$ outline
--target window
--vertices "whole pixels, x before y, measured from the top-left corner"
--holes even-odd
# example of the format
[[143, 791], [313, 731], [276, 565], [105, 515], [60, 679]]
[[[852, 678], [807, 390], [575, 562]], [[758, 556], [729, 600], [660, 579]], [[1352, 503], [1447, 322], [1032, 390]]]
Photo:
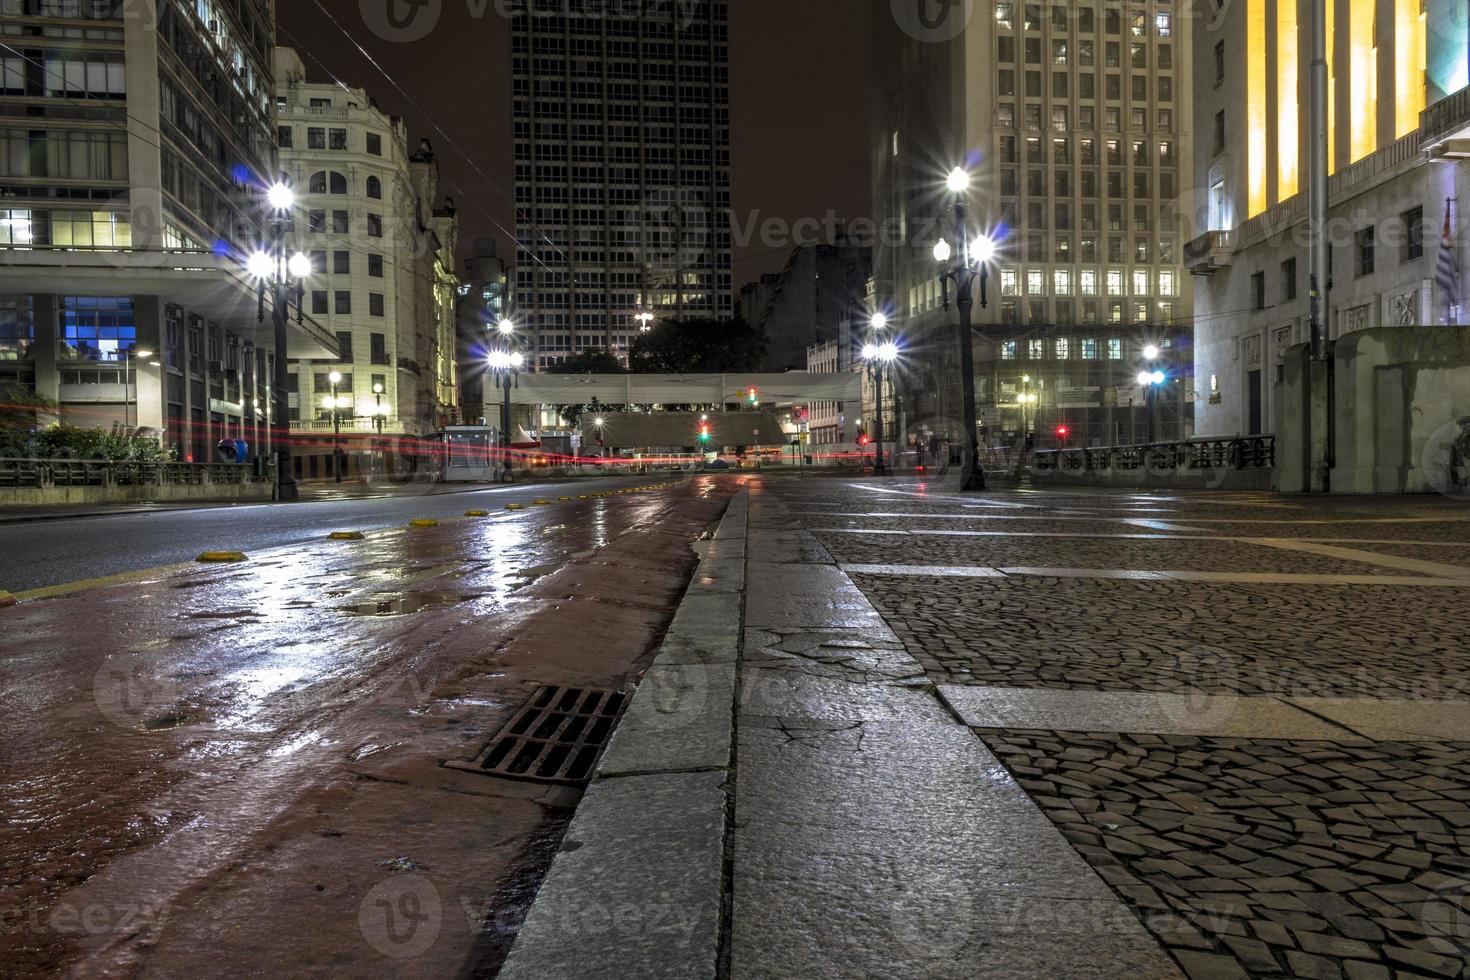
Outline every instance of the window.
[[1045, 358], [1045, 343], [1042, 339], [1033, 339], [1028, 340], [1028, 359], [1033, 360], [1041, 360]]
[[294, 144], [294, 129], [290, 126], [278, 126], [278, 146], [281, 148], [293, 148]]
[[1013, 14], [1013, 4], [1009, 3], [999, 3], [996, 7], [996, 24], [998, 28], [1009, 30], [1014, 29]]
[[1172, 77], [1167, 75], [1163, 75], [1157, 78], [1157, 101], [1162, 102], [1172, 102]]
[[1282, 295], [1283, 301], [1290, 301], [1295, 299], [1297, 295], [1297, 262], [1295, 258], [1289, 258], [1281, 264], [1282, 288]]
[[383, 220], [381, 215], [373, 214], [367, 214], [368, 236], [382, 238], [383, 236]]
[[1422, 257], [1424, 253], [1424, 217], [1422, 207], [1417, 207], [1401, 215], [1403, 221], [1406, 235], [1403, 251], [1403, 261], [1411, 261]]
[[1040, 38], [1027, 38], [1025, 41], [1025, 62], [1028, 64], [1041, 64], [1042, 60], [1042, 43]]
[[1028, 270], [1026, 274], [1027, 284], [1027, 294], [1031, 296], [1042, 296], [1046, 295], [1044, 278], [1044, 273], [1040, 270]]
[[311, 295], [312, 301], [312, 315], [326, 315], [329, 311], [329, 305], [328, 292], [324, 290], [313, 290]]
[[308, 128], [308, 149], [321, 150], [326, 149], [326, 129], [317, 127]]
[[325, 233], [326, 229], [326, 214], [325, 210], [310, 210], [308, 213], [308, 231], [311, 233]]
[[1370, 226], [1357, 232], [1355, 237], [1357, 250], [1358, 266], [1357, 272], [1358, 276], [1365, 276], [1374, 273], [1375, 263], [1376, 238], [1374, 226]]
[[336, 291], [334, 301], [334, 312], [339, 315], [350, 315], [352, 311], [352, 295], [350, 291]]
[[62, 298], [61, 321], [62, 359], [100, 362], [114, 362], [122, 359], [122, 352], [136, 348], [136, 328], [132, 298], [96, 297], [69, 297]]
[[998, 95], [1008, 97], [1016, 95], [1015, 78], [1015, 74], [1014, 70], [1008, 69], [1003, 69], [998, 72]]
[[1097, 274], [1096, 270], [1087, 269], [1081, 271], [1079, 275], [1080, 293], [1084, 296], [1093, 296], [1097, 295], [1098, 287]]
[[1214, 124], [1214, 144], [1216, 153], [1223, 152], [1225, 147], [1226, 135], [1225, 113], [1223, 109], [1215, 113]]
[[371, 333], [370, 337], [371, 355], [371, 363], [375, 365], [386, 365], [390, 363], [386, 348], [386, 335], [382, 333]]
[[1225, 74], [1225, 46], [1223, 41], [1216, 43], [1214, 50], [1215, 80], [1217, 84], [1223, 81]]
[[308, 182], [308, 192], [312, 194], [325, 194], [327, 191], [327, 176], [324, 171], [312, 174]]
[[1015, 269], [1003, 269], [1000, 274], [1001, 278], [1001, 290], [1003, 296], [1014, 296], [1017, 292], [1017, 274]]
[[366, 136], [366, 152], [371, 155], [378, 156], [382, 156], [382, 139], [381, 135], [369, 132]]
[[327, 252], [324, 250], [313, 250], [309, 252], [309, 256], [311, 263], [312, 275], [325, 275], [327, 271]]
[[384, 295], [381, 293], [369, 293], [369, 312], [371, 316], [378, 317], [385, 317], [385, 312]]
[[[353, 336], [351, 331], [335, 331], [339, 352], [339, 362], [350, 363], [353, 359]], [[345, 378], [339, 387], [350, 389], [350, 383]]]
[[343, 174], [336, 172], [332, 172], [329, 177], [330, 193], [334, 195], [344, 195], [348, 193], [348, 184], [347, 179]]
[[1098, 356], [1098, 351], [1097, 340], [1094, 338], [1084, 338], [1081, 342], [1080, 355], [1083, 360], [1096, 360]]
[[[1120, 338], [1111, 338], [1107, 340], [1107, 360], [1122, 360], [1122, 342]], [[1114, 304], [1115, 309], [1118, 304]]]
[[368, 255], [368, 276], [376, 278], [384, 278], [384, 257], [381, 255]]
[[1002, 63], [1015, 63], [1015, 42], [1013, 37], [1007, 36], [1000, 36], [997, 40], [997, 60]]
[[333, 274], [350, 274], [350, 251], [339, 250], [333, 252]]
[[1072, 274], [1070, 270], [1064, 270], [1060, 269], [1054, 271], [1053, 278], [1054, 294], [1058, 296], [1070, 296], [1072, 293]]
[[1148, 296], [1151, 292], [1149, 271], [1141, 269], [1135, 269], [1133, 273], [1132, 290], [1132, 294], [1136, 296]]
[[329, 131], [329, 145], [331, 150], [347, 150], [347, 130], [334, 128]]
[[349, 234], [349, 212], [344, 210], [334, 210], [332, 214], [332, 231], [336, 234]]
[[1124, 289], [1123, 274], [1122, 270], [1115, 269], [1111, 269], [1106, 272], [1107, 288], [1107, 292], [1109, 296], [1120, 296], [1124, 295]]
[[1171, 270], [1161, 270], [1158, 275], [1158, 295], [1165, 297], [1172, 297], [1176, 295], [1176, 291], [1175, 272]]
[[366, 196], [372, 199], [382, 199], [382, 184], [380, 179], [374, 176], [367, 179], [366, 184]]
[[1170, 37], [1172, 33], [1172, 19], [1170, 14], [1165, 12], [1160, 12], [1155, 15], [1155, 26], [1159, 37]]
[[1166, 44], [1161, 44], [1158, 50], [1158, 67], [1161, 69], [1172, 69], [1172, 45]]
[[1254, 310], [1262, 310], [1266, 308], [1265, 289], [1265, 279], [1264, 272], [1256, 272], [1251, 277], [1251, 285], [1252, 305]]
[[1017, 360], [1017, 341], [1013, 340], [1003, 341], [1001, 347], [1001, 358], [1004, 360]]

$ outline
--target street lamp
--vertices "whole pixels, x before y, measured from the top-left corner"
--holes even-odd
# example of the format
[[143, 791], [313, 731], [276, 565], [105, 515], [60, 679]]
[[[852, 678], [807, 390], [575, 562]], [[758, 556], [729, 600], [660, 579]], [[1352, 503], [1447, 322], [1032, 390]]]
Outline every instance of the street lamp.
[[386, 411], [382, 403], [382, 396], [384, 393], [384, 385], [380, 382], [375, 382], [372, 389], [375, 397], [374, 424], [380, 437], [383, 433], [386, 415]]
[[135, 373], [136, 369], [134, 362], [138, 359], [150, 360], [154, 355], [153, 351], [129, 348], [120, 350], [124, 363], [125, 401], [125, 427], [134, 428], [134, 414], [133, 407], [138, 401], [138, 387]]
[[1140, 387], [1144, 388], [1147, 420], [1147, 444], [1152, 445], [1155, 440], [1155, 407], [1158, 389], [1166, 382], [1167, 378], [1164, 372], [1156, 370], [1145, 370], [1139, 372], [1136, 379]]
[[333, 371], [327, 376], [331, 387], [331, 395], [328, 403], [331, 409], [334, 435], [333, 448], [333, 467], [335, 483], [342, 483], [342, 473], [341, 460], [342, 454], [340, 442], [341, 431], [340, 426], [340, 409], [343, 403], [338, 393], [338, 387], [344, 377], [339, 371]]
[[655, 316], [652, 312], [644, 311], [634, 318], [639, 321], [641, 333], [648, 333], [652, 331]]
[[298, 490], [294, 478], [289, 440], [288, 347], [287, 333], [290, 301], [294, 297], [298, 325], [304, 320], [304, 282], [311, 272], [311, 261], [301, 250], [286, 256], [284, 236], [295, 201], [294, 193], [282, 175], [282, 179], [268, 188], [266, 196], [270, 212], [271, 239], [267, 247], [248, 256], [245, 269], [257, 283], [258, 299], [258, 322], [264, 323], [266, 296], [270, 292], [275, 354], [272, 388], [275, 452], [277, 463], [275, 497], [280, 501], [297, 500]]
[[985, 490], [985, 477], [979, 454], [978, 423], [975, 396], [974, 358], [971, 322], [974, 284], [979, 279], [981, 309], [988, 307], [988, 265], [995, 252], [995, 241], [984, 233], [972, 241], [968, 232], [964, 195], [970, 185], [970, 175], [958, 166], [947, 178], [947, 187], [956, 197], [954, 208], [955, 234], [960, 247], [957, 256], [947, 240], [941, 238], [932, 251], [937, 263], [950, 266], [940, 273], [943, 290], [943, 306], [948, 311], [950, 303], [949, 285], [953, 281], [959, 313], [962, 395], [962, 423], [966, 430], [965, 439], [971, 449], [965, 461], [960, 488], [963, 492]]
[[[507, 349], [490, 351], [487, 359], [490, 372], [495, 375], [497, 385], [503, 391], [501, 437], [501, 443], [504, 461], [503, 480], [509, 482], [512, 478], [512, 467], [510, 434], [511, 414], [511, 389], [513, 384], [518, 386], [518, 375], [525, 362], [524, 356], [519, 352]], [[515, 328], [510, 320], [502, 320], [501, 330], [507, 337], [508, 343]]]
[[878, 311], [873, 313], [870, 319], [869, 324], [873, 332], [877, 333], [886, 329], [889, 324], [889, 320], [886, 314], [882, 311]]

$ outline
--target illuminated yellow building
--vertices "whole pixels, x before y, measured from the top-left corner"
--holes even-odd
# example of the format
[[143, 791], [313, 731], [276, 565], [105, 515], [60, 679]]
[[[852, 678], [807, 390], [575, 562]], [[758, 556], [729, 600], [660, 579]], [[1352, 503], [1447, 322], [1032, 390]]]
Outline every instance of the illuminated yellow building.
[[[1243, 14], [1223, 19], [1238, 21], [1239, 43], [1233, 46], [1220, 37], [1215, 43], [1225, 45], [1214, 65], [1217, 85], [1229, 85], [1232, 50], [1240, 52], [1243, 118], [1232, 128], [1229, 107], [1222, 107], [1228, 144], [1234, 131], [1244, 154], [1244, 212], [1235, 218], [1249, 218], [1303, 190], [1305, 167], [1309, 158], [1310, 0], [1245, 0]], [[1329, 165], [1333, 172], [1416, 130], [1426, 102], [1428, 33], [1426, 0], [1328, 0], [1326, 13], [1329, 39]]]

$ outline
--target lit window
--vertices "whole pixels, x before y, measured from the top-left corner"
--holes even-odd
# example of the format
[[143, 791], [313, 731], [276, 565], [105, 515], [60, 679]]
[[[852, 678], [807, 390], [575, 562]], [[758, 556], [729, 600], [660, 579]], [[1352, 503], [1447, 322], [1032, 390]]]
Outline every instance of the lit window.
[[1002, 343], [1001, 354], [1003, 360], [1013, 360], [1017, 359], [1017, 341], [1013, 340], [1009, 340]]
[[1044, 273], [1039, 270], [1028, 270], [1027, 275], [1027, 294], [1033, 296], [1045, 296]]
[[1043, 340], [1039, 339], [1030, 339], [1028, 342], [1028, 358], [1032, 360], [1042, 360], [1045, 356], [1045, 345]]
[[1055, 355], [1057, 360], [1069, 360], [1071, 347], [1069, 338], [1058, 338], [1055, 342]]
[[1085, 360], [1096, 360], [1098, 355], [1097, 339], [1093, 338], [1088, 338], [1081, 341], [1081, 357]]
[[1017, 274], [1015, 269], [1003, 269], [1000, 274], [1002, 295], [1007, 296], [1015, 296], [1017, 293]]
[[1209, 384], [1209, 389], [1211, 393], [1218, 393], [1219, 389], [1219, 384], [1218, 375], [1214, 374], [1211, 374]]
[[1157, 32], [1160, 37], [1169, 37], [1172, 33], [1171, 15], [1168, 13], [1160, 12], [1155, 17]]
[[1158, 293], [1160, 296], [1171, 297], [1175, 295], [1175, 273], [1171, 270], [1164, 270], [1159, 273], [1159, 286]]
[[997, 26], [1008, 30], [1013, 29], [1013, 5], [1009, 3], [1002, 3], [996, 5], [996, 18]]
[[1121, 270], [1113, 269], [1107, 271], [1107, 291], [1109, 296], [1119, 296], [1124, 295], [1123, 284], [1123, 273]]
[[1054, 271], [1054, 294], [1058, 296], [1069, 296], [1072, 292], [1072, 274], [1070, 270], [1059, 270]]
[[[1112, 360], [1122, 360], [1122, 342], [1120, 338], [1110, 338], [1107, 342], [1107, 359]], [[1119, 304], [1113, 304], [1115, 309], [1120, 309]]]
[[1079, 275], [1080, 287], [1080, 293], [1084, 296], [1093, 296], [1097, 295], [1098, 284], [1097, 277], [1097, 271], [1088, 269], [1081, 271]]
[[1133, 295], [1138, 296], [1146, 296], [1150, 294], [1150, 276], [1148, 271], [1143, 269], [1136, 269], [1133, 273]]

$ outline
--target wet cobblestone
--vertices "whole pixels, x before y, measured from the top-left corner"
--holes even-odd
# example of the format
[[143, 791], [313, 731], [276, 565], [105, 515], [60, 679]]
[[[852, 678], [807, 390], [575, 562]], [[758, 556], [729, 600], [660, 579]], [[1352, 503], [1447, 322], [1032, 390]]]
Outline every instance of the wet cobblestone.
[[1326, 743], [981, 729], [979, 734], [1077, 850], [1130, 905], [1192, 977], [1280, 977], [1465, 976], [1470, 949], [1470, 743], [1385, 743], [1357, 747]]

